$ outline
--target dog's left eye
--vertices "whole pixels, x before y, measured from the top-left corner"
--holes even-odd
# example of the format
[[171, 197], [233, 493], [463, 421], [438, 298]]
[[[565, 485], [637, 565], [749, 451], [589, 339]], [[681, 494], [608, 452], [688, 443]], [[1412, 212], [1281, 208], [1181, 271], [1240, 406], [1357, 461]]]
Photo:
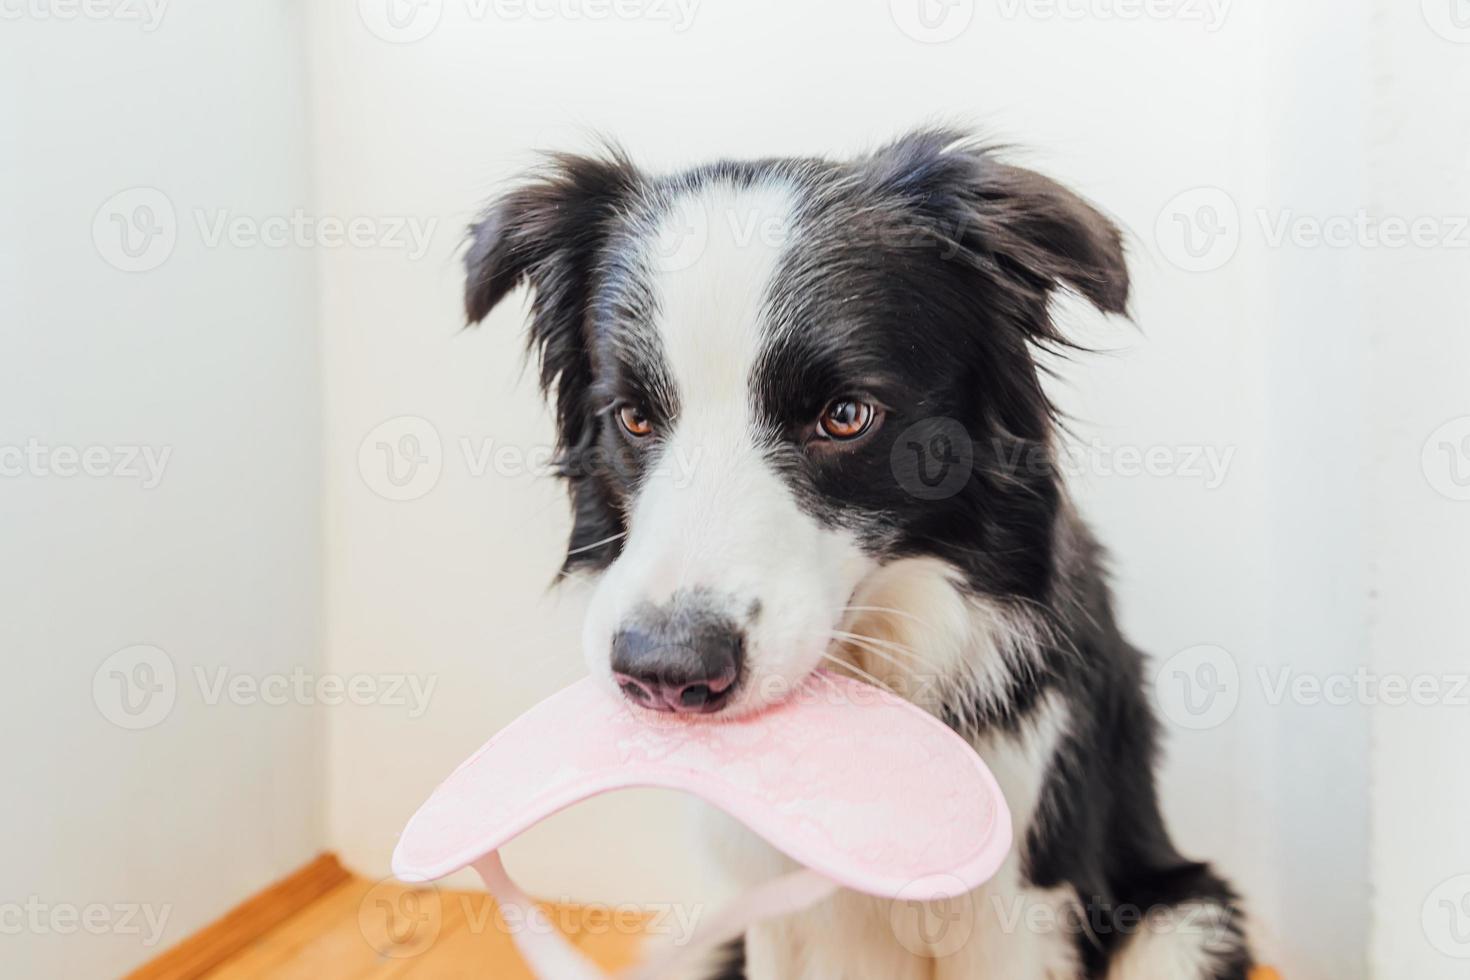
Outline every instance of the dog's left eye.
[[865, 433], [871, 426], [877, 414], [875, 407], [869, 403], [850, 398], [840, 398], [828, 403], [817, 422], [821, 435], [829, 439], [840, 441], [855, 439]]
[[652, 424], [641, 408], [635, 405], [624, 405], [618, 409], [617, 414], [621, 426], [629, 434], [637, 438], [647, 437], [652, 431]]

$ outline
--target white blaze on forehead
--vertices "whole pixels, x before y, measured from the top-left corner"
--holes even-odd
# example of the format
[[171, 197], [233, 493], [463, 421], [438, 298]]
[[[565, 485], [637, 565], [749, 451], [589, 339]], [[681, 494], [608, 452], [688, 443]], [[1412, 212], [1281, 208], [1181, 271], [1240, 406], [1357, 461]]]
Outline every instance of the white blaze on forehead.
[[795, 206], [793, 190], [780, 185], [737, 186], [722, 182], [685, 192], [674, 201], [657, 232], [664, 251], [651, 257], [655, 329], [678, 404], [678, 415], [663, 442], [665, 469], [689, 474], [682, 483], [650, 481], [637, 499], [628, 546], [635, 553], [650, 548], [662, 553], [661, 567], [647, 582], [655, 598], [676, 586], [708, 586], [732, 593], [754, 588], [775, 534], [800, 534], [809, 520], [798, 511], [792, 495], [766, 462], [750, 380], [767, 334], [767, 301], [779, 268]]
[[644, 256], [653, 302], [652, 329], [677, 406], [677, 417], [658, 437], [660, 459], [644, 473], [629, 508], [628, 529], [620, 556], [603, 574], [589, 609], [583, 644], [594, 672], [606, 673], [610, 639], [632, 611], [645, 604], [666, 605], [679, 591], [699, 590], [744, 631], [747, 678], [728, 710], [743, 710], [778, 697], [817, 665], [844, 603], [870, 564], [849, 533], [825, 527], [800, 507], [795, 491], [771, 463], [751, 383], [764, 346], [769, 342], [771, 290], [790, 240], [799, 202], [797, 190], [784, 183], [764, 183], [748, 187], [720, 182], [681, 193], [652, 230]]
[[750, 376], [764, 341], [767, 301], [793, 226], [797, 205], [796, 191], [788, 184], [759, 184], [745, 188], [722, 182], [687, 191], [676, 199], [657, 227], [655, 252], [649, 258], [656, 306], [655, 325], [683, 411], [697, 413], [712, 407], [730, 413], [750, 408]]

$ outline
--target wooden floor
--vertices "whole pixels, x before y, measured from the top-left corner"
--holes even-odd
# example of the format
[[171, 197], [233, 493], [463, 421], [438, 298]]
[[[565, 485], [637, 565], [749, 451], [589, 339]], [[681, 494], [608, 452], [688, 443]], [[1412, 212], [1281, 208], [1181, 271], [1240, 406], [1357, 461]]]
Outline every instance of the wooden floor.
[[[375, 883], [349, 876], [202, 974], [186, 967], [135, 976], [223, 980], [268, 977], [274, 980], [353, 980], [360, 978], [413, 978], [417, 980], [536, 980], [515, 951], [509, 926], [486, 894], [411, 887], [391, 881]], [[546, 905], [551, 921], [593, 960], [611, 972], [634, 963], [647, 921], [642, 915], [558, 905]], [[1281, 980], [1275, 972], [1261, 967], [1252, 973], [1252, 980]]]
[[[485, 894], [412, 888], [393, 882], [376, 883], [354, 878], [336, 887], [204, 975], [211, 980], [235, 980], [264, 977], [283, 980], [355, 980], [359, 978], [414, 978], [418, 980], [535, 980], [514, 950], [509, 927]], [[611, 971], [634, 963], [645, 920], [640, 916], [554, 905], [546, 907], [552, 921], [592, 959]]]

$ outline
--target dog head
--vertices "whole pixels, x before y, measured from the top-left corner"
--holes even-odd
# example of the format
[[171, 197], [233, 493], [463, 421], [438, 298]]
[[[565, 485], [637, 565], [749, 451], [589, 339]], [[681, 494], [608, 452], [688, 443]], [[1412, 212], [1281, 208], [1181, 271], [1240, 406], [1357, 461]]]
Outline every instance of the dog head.
[[787, 159], [713, 165], [667, 178], [644, 175], [616, 150], [601, 157], [558, 156], [492, 205], [470, 231], [466, 312], [477, 323], [519, 283], [532, 287], [530, 338], [540, 358], [542, 386], [554, 394], [562, 463], [575, 513], [566, 566], [598, 573], [583, 639], [590, 667], [643, 707], [682, 711], [747, 710], [780, 697], [823, 661], [868, 579], [902, 558], [934, 558], [977, 594], [1043, 600], [1050, 584], [1059, 487], [1048, 450], [1052, 416], [1033, 357], [1034, 346], [1061, 345], [1047, 309], [1054, 291], [1065, 286], [1109, 313], [1124, 310], [1128, 286], [1119, 231], [1093, 208], [1051, 180], [1002, 162], [992, 152], [949, 132], [925, 130], [851, 162]]

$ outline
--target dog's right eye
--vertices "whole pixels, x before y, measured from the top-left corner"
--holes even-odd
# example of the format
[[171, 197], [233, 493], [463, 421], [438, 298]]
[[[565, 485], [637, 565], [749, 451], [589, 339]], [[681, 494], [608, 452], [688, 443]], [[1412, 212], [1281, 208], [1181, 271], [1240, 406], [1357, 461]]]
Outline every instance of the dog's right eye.
[[642, 438], [651, 434], [653, 430], [652, 424], [640, 407], [636, 405], [624, 405], [618, 409], [617, 414], [621, 426], [628, 434], [636, 438]]
[[873, 404], [852, 398], [840, 398], [828, 403], [818, 421], [818, 428], [822, 437], [831, 440], [841, 442], [854, 440], [866, 433], [879, 416]]

